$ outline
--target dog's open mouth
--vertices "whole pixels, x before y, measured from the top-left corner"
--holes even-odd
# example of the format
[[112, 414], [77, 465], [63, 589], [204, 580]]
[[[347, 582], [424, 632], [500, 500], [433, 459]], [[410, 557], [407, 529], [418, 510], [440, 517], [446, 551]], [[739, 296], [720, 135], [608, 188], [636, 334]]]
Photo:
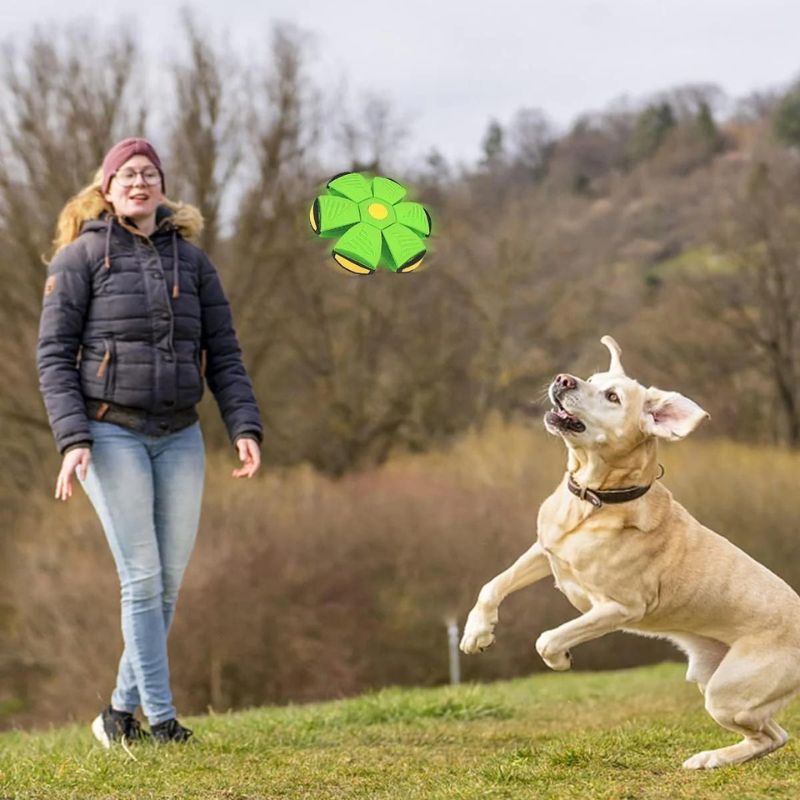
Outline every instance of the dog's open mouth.
[[546, 416], [546, 422], [552, 427], [565, 432], [581, 432], [585, 431], [585, 425], [574, 415], [568, 412], [563, 406], [557, 397], [553, 397], [554, 408], [549, 411]]

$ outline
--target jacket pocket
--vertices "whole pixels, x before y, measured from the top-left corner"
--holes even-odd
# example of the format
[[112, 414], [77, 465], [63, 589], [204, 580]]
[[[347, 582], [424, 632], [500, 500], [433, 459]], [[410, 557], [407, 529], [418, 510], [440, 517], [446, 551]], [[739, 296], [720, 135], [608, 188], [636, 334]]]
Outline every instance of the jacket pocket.
[[114, 380], [116, 368], [116, 350], [114, 338], [108, 338], [103, 340], [104, 348], [104, 354], [96, 373], [96, 377], [104, 379], [104, 399], [112, 401], [114, 392]]
[[207, 350], [201, 348], [200, 343], [195, 343], [194, 348], [194, 361], [200, 380], [201, 385], [205, 378]]

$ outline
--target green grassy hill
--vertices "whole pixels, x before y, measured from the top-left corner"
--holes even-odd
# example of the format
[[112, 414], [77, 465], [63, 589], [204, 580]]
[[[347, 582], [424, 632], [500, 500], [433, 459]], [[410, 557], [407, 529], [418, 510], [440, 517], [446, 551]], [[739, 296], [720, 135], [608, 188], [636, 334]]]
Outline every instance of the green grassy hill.
[[[800, 796], [800, 761], [794, 742], [767, 758], [737, 767], [699, 774], [681, 770], [682, 760], [696, 751], [734, 741], [705, 714], [697, 688], [684, 682], [681, 665], [668, 664], [619, 672], [548, 674], [504, 683], [418, 690], [389, 689], [350, 700], [311, 705], [265, 709], [188, 719], [198, 739], [190, 745], [161, 748], [145, 744], [132, 749], [135, 761], [119, 747], [107, 752], [93, 742], [86, 723], [45, 732], [0, 734], [0, 798], [180, 798], [254, 800], [258, 798], [404, 798], [593, 798], [636, 798], [793, 798]], [[800, 732], [800, 701], [783, 714], [782, 721], [791, 734]]]

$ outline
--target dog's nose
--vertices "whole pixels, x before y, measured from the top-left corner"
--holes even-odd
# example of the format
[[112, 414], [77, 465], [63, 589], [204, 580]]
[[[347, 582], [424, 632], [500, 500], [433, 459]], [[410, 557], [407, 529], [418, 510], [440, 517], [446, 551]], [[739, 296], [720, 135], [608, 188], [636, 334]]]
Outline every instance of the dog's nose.
[[564, 390], [569, 390], [577, 388], [577, 382], [575, 378], [567, 374], [560, 374], [555, 377], [554, 382], [559, 389]]

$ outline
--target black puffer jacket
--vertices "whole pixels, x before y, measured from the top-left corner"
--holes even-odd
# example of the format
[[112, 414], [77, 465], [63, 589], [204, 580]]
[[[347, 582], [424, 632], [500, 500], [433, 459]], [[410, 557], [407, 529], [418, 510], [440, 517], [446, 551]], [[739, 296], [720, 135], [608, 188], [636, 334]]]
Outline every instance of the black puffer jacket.
[[232, 442], [243, 435], [261, 440], [262, 426], [252, 386], [244, 367], [229, 308], [216, 269], [204, 252], [183, 237], [178, 218], [166, 205], [158, 208], [156, 231], [148, 238], [109, 215], [83, 222], [79, 238], [58, 252], [49, 267], [40, 326], [37, 355], [41, 389], [58, 448], [62, 453], [72, 445], [92, 441], [87, 418], [124, 419], [127, 426], [151, 435], [164, 435], [197, 419], [194, 407], [203, 394], [204, 376], [214, 394]]

